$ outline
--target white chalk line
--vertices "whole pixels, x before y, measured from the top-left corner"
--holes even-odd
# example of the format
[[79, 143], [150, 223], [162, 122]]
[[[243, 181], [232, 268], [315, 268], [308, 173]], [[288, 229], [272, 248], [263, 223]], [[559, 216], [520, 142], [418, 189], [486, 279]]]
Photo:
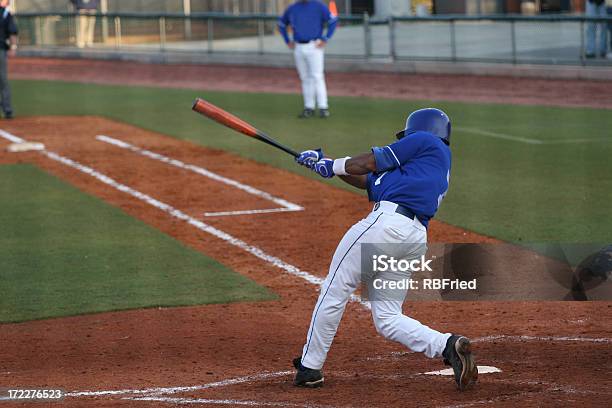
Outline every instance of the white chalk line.
[[[200, 398], [188, 398], [166, 397], [141, 397], [131, 398], [127, 397], [123, 400], [142, 401], [159, 402], [171, 404], [184, 405], [192, 404], [207, 405], [221, 405], [244, 406], [283, 406], [282, 403], [269, 403], [256, 401], [224, 399], [224, 400]], [[296, 406], [291, 404], [290, 406]]]
[[239, 182], [235, 180], [220, 175], [204, 168], [193, 164], [189, 164], [177, 159], [171, 158], [155, 152], [137, 147], [127, 142], [118, 139], [103, 135], [99, 135], [95, 138], [100, 141], [141, 155], [185, 170], [191, 171], [197, 174], [236, 188], [258, 197], [265, 199], [281, 206], [281, 208], [258, 210], [211, 212], [204, 213], [204, 216], [223, 216], [242, 215], [281, 212], [304, 211], [303, 207], [272, 195], [256, 188]]
[[270, 406], [295, 407], [322, 408], [323, 406], [310, 403], [302, 404], [298, 404], [287, 402], [270, 402], [247, 400], [219, 399], [193, 398], [160, 397], [137, 397], [135, 398], [123, 398], [124, 400], [160, 402], [164, 403], [180, 405], [196, 404], [201, 405], [221, 405], [244, 406]]
[[608, 344], [612, 343], [612, 339], [608, 338], [597, 338], [579, 337], [557, 336], [540, 336], [518, 335], [493, 335], [476, 338], [470, 340], [472, 343], [498, 341], [525, 341], [548, 342], [579, 342], [602, 343]]
[[460, 131], [473, 133], [494, 138], [529, 144], [536, 145], [540, 145], [545, 143], [542, 140], [521, 137], [495, 132], [474, 128], [464, 127], [455, 127], [455, 129]]
[[468, 132], [494, 138], [533, 145], [567, 144], [572, 143], [584, 143], [612, 141], [612, 138], [599, 137], [587, 138], [559, 139], [545, 140], [523, 137], [517, 136], [470, 127], [455, 127], [454, 129], [464, 132]]
[[247, 383], [286, 376], [292, 374], [294, 371], [280, 371], [276, 372], [266, 372], [254, 375], [250, 375], [209, 383], [200, 385], [188, 386], [162, 387], [153, 387], [141, 389], [128, 389], [114, 390], [92, 391], [75, 391], [64, 394], [70, 397], [92, 397], [105, 396], [132, 395], [147, 394], [151, 396], [162, 395], [170, 395], [178, 393], [197, 391], [207, 389], [223, 387], [233, 385]]
[[0, 129], [0, 136], [13, 143], [23, 143], [26, 141], [25, 140], [14, 135], [2, 129]]
[[259, 214], [271, 213], [284, 212], [288, 212], [299, 211], [299, 210], [284, 208], [274, 208], [270, 209], [246, 210], [229, 211], [213, 212], [205, 212], [203, 215], [207, 217], [224, 216], [246, 215]]
[[565, 139], [561, 139], [546, 141], [543, 143], [548, 144], [560, 144], [581, 143], [604, 142], [608, 142], [612, 141], [612, 138], [598, 137], [595, 137], [591, 138], [583, 138]]

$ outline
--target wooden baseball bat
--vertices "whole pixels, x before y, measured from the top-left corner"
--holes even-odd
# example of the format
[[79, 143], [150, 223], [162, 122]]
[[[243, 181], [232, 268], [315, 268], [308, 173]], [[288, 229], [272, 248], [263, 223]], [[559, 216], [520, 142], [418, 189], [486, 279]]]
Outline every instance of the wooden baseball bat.
[[211, 103], [200, 98], [197, 98], [194, 103], [192, 109], [196, 112], [201, 114], [219, 123], [245, 135], [249, 136], [275, 147], [295, 157], [299, 157], [299, 153], [292, 149], [278, 142], [253, 126], [232, 114], [218, 107]]

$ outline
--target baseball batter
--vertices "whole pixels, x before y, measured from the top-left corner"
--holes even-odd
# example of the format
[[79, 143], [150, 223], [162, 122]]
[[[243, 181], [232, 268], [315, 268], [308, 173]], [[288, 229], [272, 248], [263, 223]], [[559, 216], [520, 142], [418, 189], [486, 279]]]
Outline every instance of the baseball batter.
[[[311, 118], [314, 114], [315, 106], [319, 108], [319, 116], [326, 119], [329, 115], [329, 110], [326, 85], [324, 75], [324, 47], [335, 31], [337, 19], [330, 11], [326, 5], [317, 0], [298, 0], [287, 8], [278, 23], [279, 30], [285, 42], [289, 48], [294, 50], [294, 56], [298, 73], [302, 84], [302, 90], [304, 102], [304, 109], [299, 118]], [[293, 35], [291, 39], [287, 31], [289, 25], [293, 31]], [[323, 28], [327, 23], [327, 34], [323, 35]]]
[[[298, 163], [307, 166], [323, 177], [328, 178], [338, 175], [342, 180], [358, 188], [366, 189], [370, 200], [376, 203], [372, 212], [349, 229], [338, 245], [313, 312], [302, 355], [292, 362], [297, 370], [294, 382], [296, 386], [315, 387], [323, 385], [322, 369], [348, 300], [361, 282], [361, 243], [400, 244], [402, 259], [419, 259], [426, 251], [428, 222], [435, 214], [449, 187], [451, 160], [450, 142], [451, 124], [447, 115], [439, 109], [429, 108], [415, 111], [407, 118], [404, 130], [397, 133], [397, 141], [384, 147], [373, 147], [372, 151], [352, 158], [347, 157], [334, 160], [325, 158], [321, 150], [304, 151], [297, 159]], [[471, 346], [467, 337], [439, 332], [402, 314], [402, 305], [408, 290], [403, 290], [398, 298], [371, 301], [373, 321], [378, 333], [388, 339], [399, 342], [411, 350], [423, 353], [430, 358], [443, 357], [446, 364], [452, 366], [458, 388], [462, 391], [476, 381], [478, 372], [471, 353]], [[398, 277], [379, 272], [377, 278], [397, 279]], [[409, 271], [403, 279], [411, 277]]]

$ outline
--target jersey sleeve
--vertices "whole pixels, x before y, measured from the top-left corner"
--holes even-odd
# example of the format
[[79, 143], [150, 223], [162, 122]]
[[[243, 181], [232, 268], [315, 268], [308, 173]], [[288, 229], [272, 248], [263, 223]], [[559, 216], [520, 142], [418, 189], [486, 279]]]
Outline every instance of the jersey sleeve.
[[327, 33], [321, 37], [324, 41], [328, 41], [333, 35], [337, 26], [338, 19], [337, 16], [333, 15], [329, 9], [326, 5], [322, 4], [323, 22], [327, 24]]
[[289, 16], [291, 7], [290, 9], [290, 6], [279, 19], [278, 21], [278, 25], [279, 31], [283, 38], [286, 44], [287, 42], [287, 45], [290, 41], [287, 30], [287, 26], [289, 26], [290, 22]]
[[405, 137], [389, 145], [382, 147], [373, 147], [372, 151], [375, 157], [376, 165], [376, 172], [382, 172], [387, 171], [401, 166], [409, 161], [413, 158], [433, 140], [431, 136], [425, 133], [419, 132]]

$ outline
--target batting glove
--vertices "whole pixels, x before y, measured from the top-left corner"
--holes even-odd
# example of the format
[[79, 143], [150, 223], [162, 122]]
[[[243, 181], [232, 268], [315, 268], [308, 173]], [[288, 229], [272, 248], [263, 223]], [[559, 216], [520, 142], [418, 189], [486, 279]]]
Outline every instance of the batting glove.
[[324, 157], [323, 153], [321, 149], [314, 150], [307, 150], [303, 152], [296, 158], [296, 162], [301, 165], [305, 166], [312, 169], [316, 163]]
[[318, 174], [324, 178], [332, 178], [334, 175], [333, 166], [334, 160], [327, 158], [319, 160], [315, 164], [313, 170]]

